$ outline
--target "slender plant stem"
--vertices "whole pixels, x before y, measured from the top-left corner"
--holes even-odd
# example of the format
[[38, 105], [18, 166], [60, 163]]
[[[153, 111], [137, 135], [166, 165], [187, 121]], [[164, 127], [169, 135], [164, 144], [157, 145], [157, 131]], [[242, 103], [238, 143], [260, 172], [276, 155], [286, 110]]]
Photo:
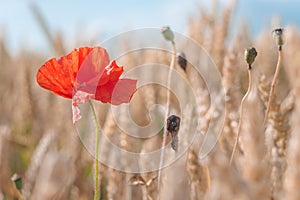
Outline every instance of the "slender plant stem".
[[210, 190], [211, 184], [211, 178], [209, 169], [207, 165], [204, 165], [204, 169], [206, 176], [207, 182], [207, 186], [208, 190]]
[[24, 196], [21, 191], [18, 190], [18, 192], [20, 200], [24, 200], [25, 199]]
[[248, 96], [251, 91], [252, 87], [252, 73], [251, 66], [249, 66], [248, 70], [249, 82], [248, 89], [241, 102], [240, 113], [240, 119], [239, 121], [237, 134], [235, 142], [231, 156], [230, 160], [230, 164], [232, 163], [234, 156], [235, 153], [238, 145], [239, 135], [240, 137], [241, 128], [243, 117], [243, 105], [245, 100]]
[[271, 85], [269, 96], [267, 107], [264, 119], [264, 125], [265, 125], [268, 119], [268, 115], [269, 115], [271, 104], [273, 100], [275, 92], [275, 87], [278, 79], [279, 71], [280, 73], [280, 68], [282, 57], [282, 48], [283, 47], [279, 46], [278, 51], [278, 59], [276, 68], [275, 72]]
[[171, 92], [169, 88], [170, 88], [171, 84], [172, 72], [174, 68], [175, 64], [176, 56], [176, 46], [174, 41], [172, 41], [173, 52], [172, 59], [170, 64], [170, 68], [168, 74], [167, 87], [167, 100], [165, 116], [164, 123], [164, 130], [163, 137], [162, 148], [161, 152], [159, 168], [158, 175], [158, 189], [159, 191], [161, 177], [161, 173], [162, 167], [164, 160], [165, 149], [167, 134], [167, 121], [170, 109], [170, 100]]
[[94, 200], [99, 200], [100, 196], [99, 191], [99, 159], [98, 161], [99, 155], [99, 125], [96, 114], [94, 107], [91, 101], [92, 100], [89, 100], [89, 104], [91, 109], [94, 121], [96, 128], [96, 135], [95, 152], [95, 189], [94, 187], [95, 192], [94, 196]]

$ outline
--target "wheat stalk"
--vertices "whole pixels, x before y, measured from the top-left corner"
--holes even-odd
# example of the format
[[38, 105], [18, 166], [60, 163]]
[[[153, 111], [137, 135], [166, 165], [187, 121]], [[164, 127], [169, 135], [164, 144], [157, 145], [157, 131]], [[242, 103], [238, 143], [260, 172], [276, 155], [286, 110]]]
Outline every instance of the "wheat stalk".
[[[271, 188], [271, 196], [274, 198], [280, 197], [279, 196], [282, 191], [282, 181], [286, 166], [286, 152], [287, 142], [289, 138], [290, 132], [290, 126], [288, 122], [288, 118], [287, 114], [292, 110], [294, 101], [293, 100], [293, 91], [285, 99], [281, 104], [276, 101], [276, 97], [275, 95], [270, 107], [269, 117], [268, 120], [268, 124], [265, 131], [266, 135], [266, 142], [268, 146], [270, 155], [272, 168], [271, 171], [271, 179], [272, 183]], [[265, 76], [261, 76], [260, 80], [259, 89], [262, 101], [264, 102], [265, 106], [268, 105], [268, 98], [270, 83], [266, 81]]]
[[197, 153], [192, 149], [190, 149], [188, 153], [187, 163], [186, 168], [187, 166], [187, 171], [189, 175], [191, 184], [191, 199], [195, 200], [196, 199], [203, 199], [207, 190], [209, 189], [210, 185], [210, 175], [209, 170], [207, 166], [203, 166], [199, 164], [198, 159]]
[[224, 63], [222, 82], [224, 86], [226, 93], [225, 119], [223, 133], [220, 137], [220, 144], [222, 149], [229, 153], [231, 150], [234, 142], [235, 130], [237, 126], [238, 120], [238, 103], [242, 97], [239, 89], [236, 85], [239, 81], [239, 76], [236, 76], [237, 70], [238, 72], [237, 66], [237, 62], [238, 62], [236, 53], [232, 52], [230, 52], [226, 55]]

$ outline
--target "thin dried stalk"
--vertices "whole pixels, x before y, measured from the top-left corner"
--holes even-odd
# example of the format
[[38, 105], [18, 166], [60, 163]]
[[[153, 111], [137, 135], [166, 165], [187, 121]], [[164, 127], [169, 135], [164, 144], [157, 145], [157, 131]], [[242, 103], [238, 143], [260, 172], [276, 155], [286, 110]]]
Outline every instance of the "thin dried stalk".
[[167, 123], [167, 119], [169, 115], [170, 110], [170, 106], [171, 98], [170, 100], [171, 94], [171, 92], [169, 88], [170, 88], [171, 84], [172, 72], [175, 66], [176, 54], [176, 46], [174, 41], [172, 41], [173, 51], [172, 59], [170, 65], [169, 74], [168, 72], [167, 90], [167, 99], [165, 115], [164, 124], [164, 130], [162, 146], [160, 159], [160, 163], [158, 173], [158, 190], [159, 190], [161, 174], [161, 172], [164, 160], [165, 148], [167, 136], [167, 129], [166, 125]]
[[275, 88], [278, 78], [278, 77], [280, 70], [281, 63], [282, 57], [282, 50], [283, 49], [279, 48], [278, 53], [278, 60], [274, 76], [272, 82], [270, 90], [268, 104], [266, 110], [264, 121], [264, 124], [266, 124], [269, 115], [271, 104], [271, 103], [273, 100], [275, 93]]
[[231, 158], [230, 159], [230, 163], [232, 163], [236, 149], [237, 148], [240, 134], [243, 120], [243, 109], [244, 101], [246, 100], [250, 93], [252, 88], [252, 71], [250, 66], [248, 70], [249, 82], [248, 89], [246, 93], [241, 102], [240, 113], [240, 120], [239, 122], [237, 134], [234, 146], [232, 152]]
[[[187, 156], [186, 152], [184, 155], [178, 157], [178, 154], [172, 151], [166, 151], [166, 158], [170, 161], [174, 161], [171, 165], [164, 169], [162, 178], [162, 182], [159, 195], [160, 199], [189, 199], [189, 193], [190, 189], [189, 184], [189, 178], [188, 174], [186, 170], [186, 164]], [[178, 153], [179, 153], [181, 149], [186, 147], [189, 141], [188, 137], [188, 133], [192, 131], [196, 131], [194, 127], [196, 123], [194, 108], [192, 105], [186, 105], [183, 110], [180, 128], [178, 133], [179, 141], [179, 149]]]

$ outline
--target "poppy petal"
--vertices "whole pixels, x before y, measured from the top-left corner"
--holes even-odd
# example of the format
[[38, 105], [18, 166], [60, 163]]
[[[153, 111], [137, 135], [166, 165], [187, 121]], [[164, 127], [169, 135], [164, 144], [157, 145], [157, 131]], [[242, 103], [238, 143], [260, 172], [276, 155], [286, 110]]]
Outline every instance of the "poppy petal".
[[96, 96], [95, 94], [95, 99], [100, 101], [104, 103], [108, 102], [114, 105], [118, 105], [122, 103], [126, 103], [130, 102], [132, 95], [135, 93], [137, 80], [127, 79], [120, 79], [116, 81], [109, 82], [105, 85], [104, 85], [97, 87]]
[[117, 65], [114, 60], [110, 65], [109, 56], [106, 50], [101, 47], [96, 47], [92, 48], [88, 47], [83, 47], [81, 48], [75, 49], [70, 53], [58, 59], [53, 58], [49, 60], [43, 65], [40, 68], [37, 73], [36, 78], [39, 85], [44, 88], [51, 91], [56, 94], [66, 98], [71, 98], [72, 100], [73, 123], [75, 124], [81, 117], [78, 105], [86, 102], [91, 99], [98, 100], [105, 103], [106, 102], [116, 105], [129, 102], [136, 89], [136, 80], [128, 79], [119, 79], [123, 72], [123, 67]]
[[44, 88], [51, 91], [56, 94], [66, 98], [72, 98], [74, 91], [83, 84], [94, 79], [98, 80], [101, 76], [104, 71], [105, 67], [109, 64], [109, 57], [105, 49], [100, 47], [96, 47], [92, 48], [88, 47], [80, 47], [82, 48], [75, 49], [69, 54], [58, 59], [53, 58], [49, 60], [38, 70], [36, 78], [39, 85]]
[[41, 87], [51, 91], [56, 94], [66, 98], [72, 98], [73, 88], [73, 81], [71, 78], [70, 72], [68, 67], [70, 64], [69, 60], [63, 57], [58, 60], [57, 60], [53, 58], [48, 61], [38, 70], [36, 78], [38, 83]]
[[133, 95], [136, 91], [136, 86], [137, 80], [129, 79], [120, 79], [115, 86], [113, 91], [111, 99], [111, 103], [114, 105], [118, 105], [122, 103], [129, 103]]
[[[95, 86], [99, 87], [99, 86], [107, 84], [110, 81], [114, 81], [118, 80], [121, 75], [124, 71], [122, 66], [118, 66], [114, 60], [112, 63], [101, 70], [101, 72], [95, 75], [86, 82], [87, 88], [86, 88], [88, 92], [94, 91], [95, 93], [96, 88]], [[88, 88], [90, 89], [87, 89]]]
[[96, 47], [92, 48], [85, 47], [83, 48], [79, 48], [76, 55], [74, 56], [78, 58], [78, 63], [79, 69], [77, 74], [76, 75], [76, 79], [79, 85], [84, 84], [88, 84], [88, 82], [96, 82], [100, 79], [101, 80], [102, 75], [105, 75], [105, 67], [110, 64], [108, 63], [110, 62], [108, 53], [105, 49], [100, 47]]
[[117, 65], [115, 60], [113, 60], [111, 64], [107, 67], [106, 68], [107, 72], [105, 73], [109, 76], [109, 80], [112, 81], [118, 80], [121, 75], [124, 71], [124, 70], [122, 66], [119, 66]]
[[98, 82], [98, 84], [96, 87], [95, 95], [95, 99], [100, 101], [104, 103], [108, 102], [114, 104], [114, 105], [118, 105], [122, 103], [128, 103], [136, 90], [136, 80], [128, 79], [119, 79], [119, 78], [124, 71], [123, 67], [116, 64], [116, 61], [112, 61], [110, 65], [105, 68], [105, 72], [102, 74], [101, 78]]

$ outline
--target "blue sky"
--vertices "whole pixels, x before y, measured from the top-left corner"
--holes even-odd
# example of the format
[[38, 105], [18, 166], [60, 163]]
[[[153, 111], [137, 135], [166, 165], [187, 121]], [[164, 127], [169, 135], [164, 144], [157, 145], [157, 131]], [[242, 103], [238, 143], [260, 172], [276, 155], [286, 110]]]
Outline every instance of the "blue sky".
[[[68, 44], [77, 39], [89, 41], [89, 38], [96, 38], [100, 41], [108, 38], [121, 32], [139, 28], [150, 27], [160, 27], [164, 25], [169, 25], [178, 32], [185, 33], [187, 21], [189, 15], [194, 14], [198, 11], [197, 5], [209, 6], [210, 2], [206, 0], [123, 0], [113, 0], [109, 1], [97, 0], [82, 1], [76, 0], [12, 0], [8, 1], [0, 0], [1, 4], [0, 11], [0, 37], [5, 37], [8, 45], [11, 51], [24, 47], [47, 52], [50, 48], [45, 37], [31, 11], [30, 6], [33, 2], [41, 10], [46, 20], [51, 31], [62, 31], [65, 39]], [[266, 26], [270, 26], [270, 22], [273, 16], [279, 16], [282, 20], [282, 25], [293, 23], [300, 26], [300, 1], [296, 0], [240, 0], [238, 4], [234, 17], [234, 24], [237, 26], [242, 19], [246, 19], [250, 24], [250, 30], [257, 32]], [[230, 0], [220, 0], [221, 4], [226, 4]]]

